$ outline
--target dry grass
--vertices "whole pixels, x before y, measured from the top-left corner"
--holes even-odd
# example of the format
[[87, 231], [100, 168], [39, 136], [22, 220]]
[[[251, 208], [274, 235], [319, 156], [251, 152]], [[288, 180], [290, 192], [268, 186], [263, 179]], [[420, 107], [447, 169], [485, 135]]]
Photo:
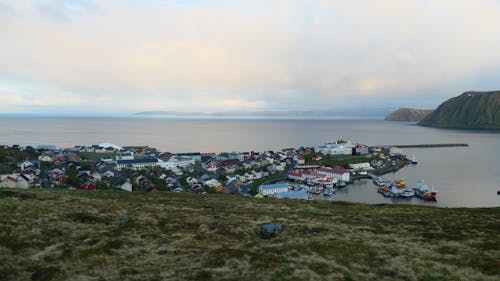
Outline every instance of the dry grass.
[[[433, 280], [498, 280], [500, 273], [500, 208], [478, 209], [447, 209], [427, 207], [386, 205], [374, 206], [359, 204], [265, 199], [261, 200], [236, 196], [209, 195], [205, 196], [171, 193], [152, 194], [109, 192], [28, 191], [0, 190], [0, 275], [2, 280]], [[282, 222], [285, 231], [270, 241], [259, 238], [259, 225], [272, 222]], [[126, 215], [130, 221], [119, 220]]]

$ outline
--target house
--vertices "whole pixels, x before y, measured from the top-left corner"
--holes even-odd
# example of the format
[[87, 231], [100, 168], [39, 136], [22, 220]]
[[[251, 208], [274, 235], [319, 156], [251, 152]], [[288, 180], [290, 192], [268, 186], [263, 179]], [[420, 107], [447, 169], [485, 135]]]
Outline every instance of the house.
[[289, 172], [288, 175], [288, 179], [296, 181], [305, 181], [305, 179], [306, 179], [302, 173], [298, 172]]
[[349, 171], [343, 168], [328, 168], [324, 167], [316, 170], [316, 173], [330, 177], [339, 180], [337, 181], [349, 182], [350, 180], [350, 175]]
[[11, 188], [21, 188], [25, 189], [30, 187], [32, 185], [34, 177], [30, 177], [33, 175], [27, 175], [20, 173], [13, 173], [15, 174], [1, 175], [0, 176], [0, 187]]
[[209, 179], [211, 180], [204, 181], [203, 184], [208, 187], [211, 188], [216, 189], [214, 188], [221, 187], [222, 190], [222, 185], [218, 180], [214, 179]]
[[289, 184], [287, 183], [277, 183], [275, 184], [266, 184], [260, 185], [258, 189], [259, 193], [265, 196], [268, 196], [273, 195], [279, 193], [288, 192], [289, 188]]
[[239, 166], [240, 161], [236, 159], [233, 159], [229, 160], [225, 160], [221, 161], [220, 166], [224, 168], [231, 167], [235, 167]]
[[225, 172], [229, 174], [231, 174], [235, 172], [236, 170], [235, 166], [226, 166], [228, 167], [224, 167]]
[[81, 186], [82, 189], [87, 190], [94, 191], [95, 189], [95, 181], [94, 181], [91, 179], [87, 179], [86, 182], [85, 180]]
[[158, 159], [154, 157], [148, 156], [149, 157], [145, 157], [128, 160], [117, 160], [116, 163], [118, 170], [120, 170], [124, 168], [129, 168], [133, 169], [138, 170], [150, 167], [161, 166], [160, 161], [164, 164], [164, 162]]
[[11, 175], [3, 175], [1, 176], [0, 177], [0, 187], [9, 188], [16, 188], [17, 186], [17, 180], [15, 176]]
[[16, 188], [21, 188], [25, 189], [30, 187], [32, 181], [25, 175], [24, 174], [20, 174], [16, 179]]
[[32, 162], [28, 161], [23, 161], [21, 162], [17, 165], [21, 170], [25, 170], [31, 167], [34, 167], [34, 164]]
[[91, 177], [95, 180], [93, 181], [100, 182], [102, 180], [102, 176], [99, 172], [95, 171], [97, 172], [93, 172], [91, 175]]
[[300, 165], [304, 165], [305, 163], [305, 158], [303, 156], [299, 156], [297, 160], [297, 164]]
[[134, 160], [135, 156], [134, 157], [134, 152], [128, 151], [121, 151], [123, 150], [119, 151], [117, 155], [116, 156], [116, 160]]
[[263, 172], [261, 171], [255, 171], [255, 170], [251, 172], [253, 176], [254, 179], [259, 179], [263, 177]]
[[122, 181], [120, 184], [119, 184], [117, 188], [121, 189], [122, 190], [131, 192], [133, 187], [131, 183], [127, 180]]
[[191, 186], [192, 186], [199, 183], [197, 179], [192, 177], [188, 177], [186, 180], [187, 184]]
[[50, 155], [44, 154], [42, 155], [41, 155], [38, 157], [39, 161], [44, 162], [51, 162], [53, 161], [52, 157], [48, 156]]
[[207, 170], [207, 171], [214, 172], [217, 170], [218, 166], [216, 161], [211, 160], [205, 163], [203, 163], [203, 168]]
[[362, 144], [358, 144], [354, 149], [353, 147], [353, 154], [358, 155], [365, 155], [369, 154], [369, 150], [368, 146]]
[[108, 156], [103, 156], [102, 158], [101, 156], [101, 161], [105, 163], [114, 163], [115, 161], [116, 160], [112, 158], [114, 157]]
[[178, 176], [182, 176], [183, 174], [183, 170], [181, 168], [177, 167], [173, 167], [171, 170], [174, 174]]
[[315, 155], [311, 158], [315, 161], [318, 161], [322, 159], [322, 156], [318, 155]]
[[115, 173], [113, 171], [109, 170], [106, 171], [102, 173], [102, 177], [104, 177], [111, 178], [115, 176]]
[[370, 164], [370, 163], [365, 162], [363, 163], [357, 163], [349, 164], [349, 166], [350, 168], [355, 170], [368, 169], [372, 169], [371, 165]]
[[62, 174], [59, 174], [52, 178], [54, 179], [52, 180], [55, 185], [60, 185], [67, 182], [69, 179], [70, 178], [66, 175]]

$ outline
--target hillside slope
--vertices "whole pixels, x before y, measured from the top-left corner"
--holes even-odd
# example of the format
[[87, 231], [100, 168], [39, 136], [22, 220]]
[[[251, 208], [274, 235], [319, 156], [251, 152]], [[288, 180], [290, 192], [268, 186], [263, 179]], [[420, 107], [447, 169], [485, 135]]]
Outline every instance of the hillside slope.
[[450, 99], [441, 104], [436, 110], [418, 123], [419, 125], [423, 126], [458, 129], [487, 129], [500, 130], [500, 91], [492, 91], [490, 92], [466, 92], [459, 96]]
[[[500, 252], [500, 208], [476, 209], [439, 208], [404, 205], [370, 205], [320, 201], [257, 199], [240, 196], [209, 195], [199, 196], [190, 194], [63, 191], [24, 191], [0, 189], [0, 274], [2, 280], [496, 280], [500, 272], [499, 262]], [[273, 239], [266, 240], [259, 237], [259, 228], [263, 223], [279, 222], [283, 224], [283, 232]]]
[[410, 108], [401, 108], [389, 114], [384, 120], [389, 121], [419, 121], [421, 120], [432, 112], [433, 110], [422, 109]]

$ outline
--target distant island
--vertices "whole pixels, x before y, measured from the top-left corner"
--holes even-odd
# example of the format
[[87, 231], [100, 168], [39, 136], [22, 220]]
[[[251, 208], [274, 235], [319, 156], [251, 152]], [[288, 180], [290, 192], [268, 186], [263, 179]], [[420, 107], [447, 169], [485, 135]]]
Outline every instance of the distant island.
[[434, 111], [430, 109], [405, 108], [401, 108], [395, 111], [394, 111], [387, 116], [384, 120], [389, 121], [419, 121], [421, 120], [428, 115]]
[[215, 118], [296, 118], [300, 118], [341, 119], [379, 119], [382, 115], [384, 110], [375, 108], [357, 108], [355, 109], [316, 110], [284, 110], [244, 111], [205, 112], [192, 112], [170, 111], [158, 110], [137, 112], [133, 114], [133, 116], [156, 117], [192, 117]]
[[443, 103], [434, 111], [419, 122], [418, 125], [422, 126], [431, 127], [457, 129], [472, 129], [495, 130], [500, 130], [500, 91], [493, 91], [483, 92], [469, 91], [448, 100]]

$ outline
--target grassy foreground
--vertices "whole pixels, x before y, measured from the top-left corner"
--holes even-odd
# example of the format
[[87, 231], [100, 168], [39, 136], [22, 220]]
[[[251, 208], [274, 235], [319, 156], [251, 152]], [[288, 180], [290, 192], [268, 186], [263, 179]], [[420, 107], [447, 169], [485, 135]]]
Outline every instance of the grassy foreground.
[[[237, 196], [160, 193], [152, 194], [115, 192], [51, 191], [28, 190], [24, 191], [0, 189], [0, 280], [498, 280], [500, 273], [500, 208], [460, 209], [394, 205], [372, 205], [295, 200], [256, 199]], [[282, 222], [285, 230], [272, 240], [260, 239], [259, 228], [262, 223]]]

